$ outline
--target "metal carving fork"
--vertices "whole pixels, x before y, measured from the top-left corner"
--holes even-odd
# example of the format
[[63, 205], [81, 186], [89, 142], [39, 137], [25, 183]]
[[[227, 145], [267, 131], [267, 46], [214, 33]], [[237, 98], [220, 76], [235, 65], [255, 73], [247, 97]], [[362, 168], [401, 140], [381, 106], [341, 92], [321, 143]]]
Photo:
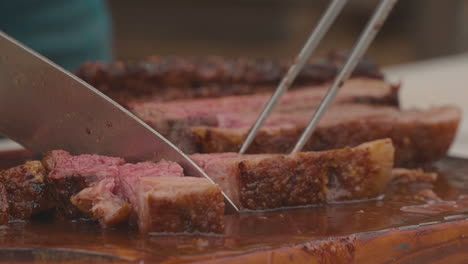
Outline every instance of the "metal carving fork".
[[[308, 140], [325, 112], [333, 101], [342, 85], [349, 77], [358, 63], [361, 59], [383, 24], [391, 11], [398, 0], [381, 0], [352, 51], [349, 57], [337, 75], [331, 87], [326, 94], [300, 138], [291, 152], [299, 152]], [[254, 139], [263, 124], [266, 120], [281, 97], [291, 85], [298, 74], [308, 60], [312, 53], [344, 7], [348, 0], [333, 0], [297, 57], [282, 80], [254, 125], [253, 125], [240, 150], [239, 154], [244, 154]]]

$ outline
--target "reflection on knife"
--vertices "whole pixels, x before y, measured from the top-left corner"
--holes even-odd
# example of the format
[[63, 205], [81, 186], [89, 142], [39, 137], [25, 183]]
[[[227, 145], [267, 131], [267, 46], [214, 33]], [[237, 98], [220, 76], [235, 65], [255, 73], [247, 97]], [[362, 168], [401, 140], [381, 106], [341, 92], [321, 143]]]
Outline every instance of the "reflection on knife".
[[[210, 177], [178, 148], [127, 110], [97, 90], [58, 66], [0, 31], [0, 133], [14, 140], [33, 152], [40, 153], [55, 149], [63, 149], [75, 154], [91, 153], [112, 156], [122, 157], [129, 161], [153, 160], [157, 161], [163, 159], [179, 163], [185, 170], [186, 175], [204, 177], [214, 184]], [[224, 192], [227, 212], [238, 212], [238, 209]]]

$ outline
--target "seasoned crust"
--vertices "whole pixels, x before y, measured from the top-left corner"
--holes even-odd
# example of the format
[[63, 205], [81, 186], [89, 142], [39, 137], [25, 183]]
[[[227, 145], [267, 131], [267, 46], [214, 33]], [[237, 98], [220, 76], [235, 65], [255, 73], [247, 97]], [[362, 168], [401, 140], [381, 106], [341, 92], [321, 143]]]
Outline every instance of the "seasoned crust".
[[372, 198], [382, 194], [387, 183], [391, 178], [391, 170], [393, 166], [394, 149], [390, 139], [385, 139], [363, 144], [355, 148], [348, 148], [319, 152], [303, 152], [286, 155], [267, 154], [255, 155], [240, 155], [233, 153], [209, 154], [199, 154], [191, 155], [192, 159], [214, 179], [234, 202], [244, 209], [257, 210], [269, 209], [292, 206], [308, 205], [317, 203]]
[[56, 211], [58, 215], [65, 218], [74, 219], [87, 216], [71, 203], [70, 198], [82, 190], [99, 181], [105, 178], [112, 178], [118, 176], [118, 167], [126, 162], [123, 159], [119, 158], [96, 155], [86, 154], [74, 156], [67, 152], [62, 150], [54, 150], [47, 153], [43, 158], [42, 162], [47, 170], [47, 181], [50, 186], [52, 195], [57, 204], [57, 209]]
[[[419, 111], [413, 110], [404, 111], [388, 107], [376, 107], [360, 105], [341, 105], [331, 108], [325, 116], [304, 148], [305, 151], [334, 149], [357, 145], [361, 143], [384, 138], [391, 138], [396, 149], [395, 160], [395, 165], [403, 167], [413, 167], [436, 161], [446, 154], [455, 137], [461, 117], [461, 111], [455, 107], [442, 107]], [[307, 123], [303, 116], [297, 116], [295, 125], [281, 124], [262, 128], [248, 150], [249, 153], [287, 153], [295, 144]], [[189, 128], [195, 141], [193, 144], [199, 147], [199, 152], [206, 153], [231, 152], [237, 152], [248, 131], [249, 127], [235, 128], [223, 128], [203, 126]], [[295, 116], [290, 114], [290, 120], [294, 120]], [[357, 114], [348, 114], [354, 112], [360, 112]]]
[[[158, 100], [167, 100], [184, 98], [213, 97], [232, 95], [257, 93], [261, 91], [270, 91], [274, 89], [289, 67], [290, 62], [270, 59], [226, 58], [211, 56], [202, 58], [153, 56], [135, 63], [125, 62], [116, 62], [108, 64], [98, 62], [85, 64], [77, 71], [76, 75], [121, 103], [125, 103], [132, 100], [144, 98], [154, 98]], [[316, 85], [331, 81], [344, 61], [345, 55], [337, 53], [331, 53], [324, 57], [317, 59], [306, 65], [296, 79], [293, 87], [305, 85]], [[357, 76], [378, 79], [382, 79], [383, 75], [377, 65], [365, 59], [357, 65], [356, 69], [353, 73], [353, 78]]]
[[159, 177], [157, 178], [142, 178], [139, 183], [138, 196], [139, 196], [138, 217], [138, 224], [140, 232], [191, 232], [214, 233], [224, 233], [224, 199], [218, 186], [210, 183], [206, 179], [190, 177]]
[[[0, 185], [2, 185], [4, 190], [0, 190], [2, 198], [1, 197], [2, 202], [8, 201], [8, 214], [11, 219], [27, 219], [37, 214], [48, 210], [54, 207], [55, 205], [50, 193], [50, 188], [46, 183], [46, 171], [40, 161], [30, 161], [19, 166], [5, 170], [0, 171]], [[4, 193], [6, 193], [6, 200], [4, 194]], [[7, 206], [0, 206], [4, 208]]]
[[82, 190], [70, 199], [71, 203], [81, 211], [95, 220], [98, 220], [103, 227], [112, 227], [123, 223], [127, 223], [133, 207], [123, 198], [116, 194], [116, 179], [112, 178], [107, 178]]
[[[242, 135], [235, 136], [236, 128], [246, 130], [256, 119], [262, 108], [269, 98], [270, 94], [260, 94], [247, 96], [230, 96], [219, 98], [210, 98], [191, 100], [181, 100], [169, 102], [160, 102], [150, 101], [128, 105], [131, 111], [187, 153], [208, 152], [214, 152], [204, 145], [211, 144], [204, 139], [197, 140], [202, 132], [196, 128], [196, 133], [192, 132], [190, 128], [200, 126], [211, 128], [228, 128], [234, 130], [229, 136], [234, 141], [242, 141]], [[312, 89], [300, 89], [286, 93], [279, 102], [272, 117], [265, 123], [271, 127], [271, 123], [293, 125], [294, 121], [299, 125], [297, 129], [301, 129], [300, 125], [308, 122], [310, 117], [328, 89], [328, 85]], [[398, 106], [398, 91], [399, 87], [390, 85], [380, 80], [355, 79], [347, 82], [336, 99], [335, 104], [358, 103], [372, 105], [385, 105]], [[218, 152], [234, 151], [235, 148], [221, 148]], [[292, 144], [289, 142], [277, 142], [281, 144]], [[288, 133], [282, 129], [280, 133]], [[230, 144], [227, 140], [224, 144]], [[295, 135], [300, 132], [294, 131]]]

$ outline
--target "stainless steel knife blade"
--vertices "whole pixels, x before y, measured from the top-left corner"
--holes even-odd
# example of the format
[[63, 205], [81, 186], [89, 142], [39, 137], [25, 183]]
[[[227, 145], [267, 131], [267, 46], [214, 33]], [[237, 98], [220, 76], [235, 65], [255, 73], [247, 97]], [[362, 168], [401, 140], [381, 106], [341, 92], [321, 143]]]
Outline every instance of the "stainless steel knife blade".
[[[75, 154], [90, 153], [122, 157], [129, 161], [153, 160], [157, 161], [163, 159], [179, 163], [184, 169], [187, 175], [205, 178], [214, 183], [210, 177], [179, 149], [161, 135], [124, 108], [91, 86], [37, 53], [0, 31], [0, 134], [9, 137], [33, 152], [40, 153], [55, 149], [63, 149]], [[235, 204], [224, 194], [227, 212], [239, 211]]]

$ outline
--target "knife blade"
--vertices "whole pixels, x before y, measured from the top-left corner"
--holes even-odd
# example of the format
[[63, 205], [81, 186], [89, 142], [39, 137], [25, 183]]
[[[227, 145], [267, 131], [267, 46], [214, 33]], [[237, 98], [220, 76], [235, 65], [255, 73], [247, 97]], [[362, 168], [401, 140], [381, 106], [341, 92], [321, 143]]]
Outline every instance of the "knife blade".
[[[186, 175], [205, 178], [214, 184], [213, 180], [185, 154], [169, 141], [127, 110], [96, 89], [42, 56], [0, 31], [0, 134], [6, 136], [32, 151], [41, 154], [54, 149], [62, 149], [74, 154], [96, 154], [121, 157], [131, 162], [147, 160], [159, 161], [163, 159], [179, 163], [184, 169]], [[226, 212], [238, 212], [238, 208], [223, 191], [226, 205]]]

